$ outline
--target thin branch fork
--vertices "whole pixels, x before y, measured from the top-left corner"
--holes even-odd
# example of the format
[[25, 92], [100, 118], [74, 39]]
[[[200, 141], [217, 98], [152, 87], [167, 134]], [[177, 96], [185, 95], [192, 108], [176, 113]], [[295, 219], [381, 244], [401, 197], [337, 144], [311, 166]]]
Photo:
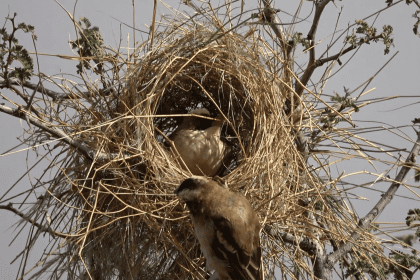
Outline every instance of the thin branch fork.
[[271, 27], [273, 31], [279, 39], [282, 48], [285, 53], [284, 52], [285, 57], [287, 56], [286, 52], [287, 48], [286, 49], [287, 44], [283, 35], [283, 32], [278, 24], [279, 22], [276, 17], [274, 12], [275, 10], [272, 5], [272, 1], [267, 0], [263, 0], [263, 1], [265, 8], [264, 15], [266, 19], [269, 23], [277, 23], [275, 24], [271, 24], [270, 27]]
[[317, 240], [304, 237], [297, 237], [292, 234], [273, 227], [269, 225], [265, 225], [264, 229], [268, 234], [272, 236], [277, 240], [287, 243], [299, 248], [309, 254], [313, 259], [314, 270], [314, 274], [317, 278], [324, 279], [332, 279], [332, 274], [326, 271], [324, 267], [325, 251], [323, 247]]
[[337, 60], [343, 55], [355, 49], [365, 43], [368, 44], [369, 44], [370, 41], [378, 40], [379, 39], [383, 39], [383, 35], [381, 34], [371, 38], [363, 39], [360, 42], [360, 43], [353, 45], [341, 51], [335, 55], [322, 59], [317, 60], [315, 63], [315, 68], [321, 66], [327, 62], [335, 60]]
[[297, 238], [292, 234], [273, 227], [269, 225], [265, 225], [264, 229], [268, 234], [274, 237], [275, 237], [275, 239], [292, 245], [298, 247], [307, 253], [311, 256], [312, 256], [316, 255], [316, 251], [317, 247], [312, 240], [306, 237], [303, 237]]
[[310, 57], [307, 69], [305, 71], [302, 76], [300, 80], [302, 84], [296, 84], [296, 93], [300, 96], [303, 92], [304, 88], [302, 85], [306, 86], [313, 73], [316, 68], [321, 66], [327, 62], [335, 60], [338, 60], [340, 64], [339, 58], [343, 55], [355, 49], [363, 44], [369, 44], [369, 42], [374, 40], [383, 39], [383, 35], [382, 34], [375, 36], [371, 38], [364, 38], [357, 44], [349, 47], [341, 51], [335, 55], [326, 58], [315, 60], [315, 50], [314, 45], [315, 31], [314, 27], [318, 24], [321, 14], [325, 6], [321, 6], [319, 2], [316, 7], [315, 17], [314, 21], [313, 26], [308, 34], [307, 38], [310, 42], [311, 47], [309, 51]]
[[[20, 97], [28, 104], [27, 107], [29, 111], [29, 109], [40, 118], [41, 117], [40, 114], [32, 105], [29, 98], [22, 92], [16, 88], [11, 85], [14, 83], [10, 82], [9, 83], [3, 82], [5, 83], [0, 83], [0, 89], [4, 87], [6, 87], [8, 88], [15, 93]], [[5, 84], [5, 86], [2, 85]]]
[[[315, 14], [312, 26], [307, 36], [307, 39], [310, 40], [309, 61], [308, 66], [301, 78], [301, 82], [305, 87], [313, 73], [316, 68], [314, 41], [319, 21], [323, 11], [326, 6], [331, 0], [323, 0], [315, 3], [316, 8], [315, 10]], [[305, 88], [298, 83], [296, 85], [296, 92], [300, 97], [304, 89]]]
[[[370, 226], [371, 222], [377, 218], [382, 212], [389, 203], [390, 203], [404, 178], [415, 163], [416, 156], [419, 152], [420, 148], [420, 132], [416, 131], [417, 135], [417, 139], [415, 144], [407, 158], [403, 167], [402, 167], [395, 180], [396, 182], [392, 183], [386, 193], [382, 195], [381, 199], [377, 203], [367, 215], [359, 221], [358, 229], [354, 231], [351, 235], [351, 240], [357, 241], [362, 235], [358, 232], [366, 230]], [[336, 262], [352, 249], [354, 245], [354, 242], [348, 242], [343, 245], [339, 247], [336, 251], [332, 253], [326, 258], [325, 267], [331, 271]]]

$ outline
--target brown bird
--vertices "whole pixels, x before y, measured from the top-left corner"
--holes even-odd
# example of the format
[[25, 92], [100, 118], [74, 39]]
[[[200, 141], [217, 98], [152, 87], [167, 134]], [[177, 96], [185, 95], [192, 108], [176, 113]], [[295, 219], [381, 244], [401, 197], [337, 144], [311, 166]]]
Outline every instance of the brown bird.
[[242, 195], [232, 192], [227, 188], [220, 185], [216, 182], [205, 177], [199, 176], [194, 176], [185, 180], [174, 192], [180, 200], [185, 202], [190, 212], [193, 226], [202, 251], [206, 259], [207, 269], [216, 271], [210, 279], [229, 280], [263, 280], [261, 258], [261, 251], [259, 235], [260, 227], [258, 217], [247, 199]]
[[[216, 121], [193, 116], [184, 117], [181, 124], [168, 138], [173, 141], [176, 148], [183, 161], [188, 169], [190, 170], [193, 175], [205, 175], [211, 177], [217, 175], [223, 167], [224, 160], [230, 151], [230, 149], [224, 142], [220, 140], [221, 128], [224, 122], [222, 116], [218, 115]], [[210, 117], [210, 112], [204, 108], [199, 108], [188, 113]]]

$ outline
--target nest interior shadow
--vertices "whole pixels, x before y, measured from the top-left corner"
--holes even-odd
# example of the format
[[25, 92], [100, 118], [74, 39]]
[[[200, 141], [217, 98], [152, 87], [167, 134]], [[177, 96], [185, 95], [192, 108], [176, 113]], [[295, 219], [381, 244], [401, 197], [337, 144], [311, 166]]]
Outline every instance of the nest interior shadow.
[[[184, 67], [183, 71], [171, 83], [167, 85], [164, 92], [160, 98], [155, 113], [157, 115], [172, 115], [185, 114], [197, 108], [207, 108], [210, 112], [210, 117], [215, 118], [218, 114], [222, 114], [228, 118], [229, 122], [224, 124], [221, 131], [221, 140], [225, 142], [232, 150], [231, 156], [228, 162], [226, 171], [222, 175], [226, 175], [240, 164], [241, 153], [242, 153], [239, 139], [242, 139], [245, 152], [250, 139], [253, 125], [253, 120], [252, 99], [238, 79], [217, 69], [217, 65], [209, 65], [209, 60], [201, 63], [194, 60]], [[174, 131], [180, 124], [182, 117], [156, 117], [153, 124], [161, 131], [167, 135]], [[163, 142], [164, 138], [159, 133], [156, 135], [158, 142]], [[249, 139], [244, 142], [243, 139]]]

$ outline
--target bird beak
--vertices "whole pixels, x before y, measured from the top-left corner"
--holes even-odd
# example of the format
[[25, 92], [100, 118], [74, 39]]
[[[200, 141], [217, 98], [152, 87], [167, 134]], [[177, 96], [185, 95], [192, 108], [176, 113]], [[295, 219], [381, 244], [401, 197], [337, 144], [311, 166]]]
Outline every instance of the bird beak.
[[179, 186], [174, 190], [174, 194], [177, 195], [178, 195]]
[[214, 118], [217, 120], [213, 121], [213, 125], [217, 126], [221, 126], [225, 123], [225, 119], [224, 119], [223, 115], [219, 114]]

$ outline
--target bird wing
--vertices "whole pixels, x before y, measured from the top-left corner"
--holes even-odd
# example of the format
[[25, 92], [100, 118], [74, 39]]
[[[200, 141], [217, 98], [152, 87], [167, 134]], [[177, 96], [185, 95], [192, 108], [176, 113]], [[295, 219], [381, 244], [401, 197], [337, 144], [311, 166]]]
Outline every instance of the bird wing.
[[219, 207], [215, 216], [211, 217], [216, 231], [212, 244], [212, 248], [216, 256], [228, 263], [227, 268], [227, 274], [234, 280], [262, 280], [260, 268], [261, 264], [261, 250], [259, 240], [259, 225], [258, 220], [250, 205], [243, 201], [247, 199], [235, 195], [228, 200], [233, 200], [231, 208], [228, 203], [221, 203], [218, 205], [227, 205], [228, 207], [224, 209]]
[[261, 251], [259, 235], [260, 227], [257, 215], [248, 201], [244, 196], [232, 192], [227, 188], [215, 181], [202, 176], [193, 176], [182, 183], [175, 192], [179, 198], [184, 199], [190, 211], [197, 238], [208, 263], [208, 267], [216, 271], [220, 279], [241, 280], [263, 280], [261, 265]]

